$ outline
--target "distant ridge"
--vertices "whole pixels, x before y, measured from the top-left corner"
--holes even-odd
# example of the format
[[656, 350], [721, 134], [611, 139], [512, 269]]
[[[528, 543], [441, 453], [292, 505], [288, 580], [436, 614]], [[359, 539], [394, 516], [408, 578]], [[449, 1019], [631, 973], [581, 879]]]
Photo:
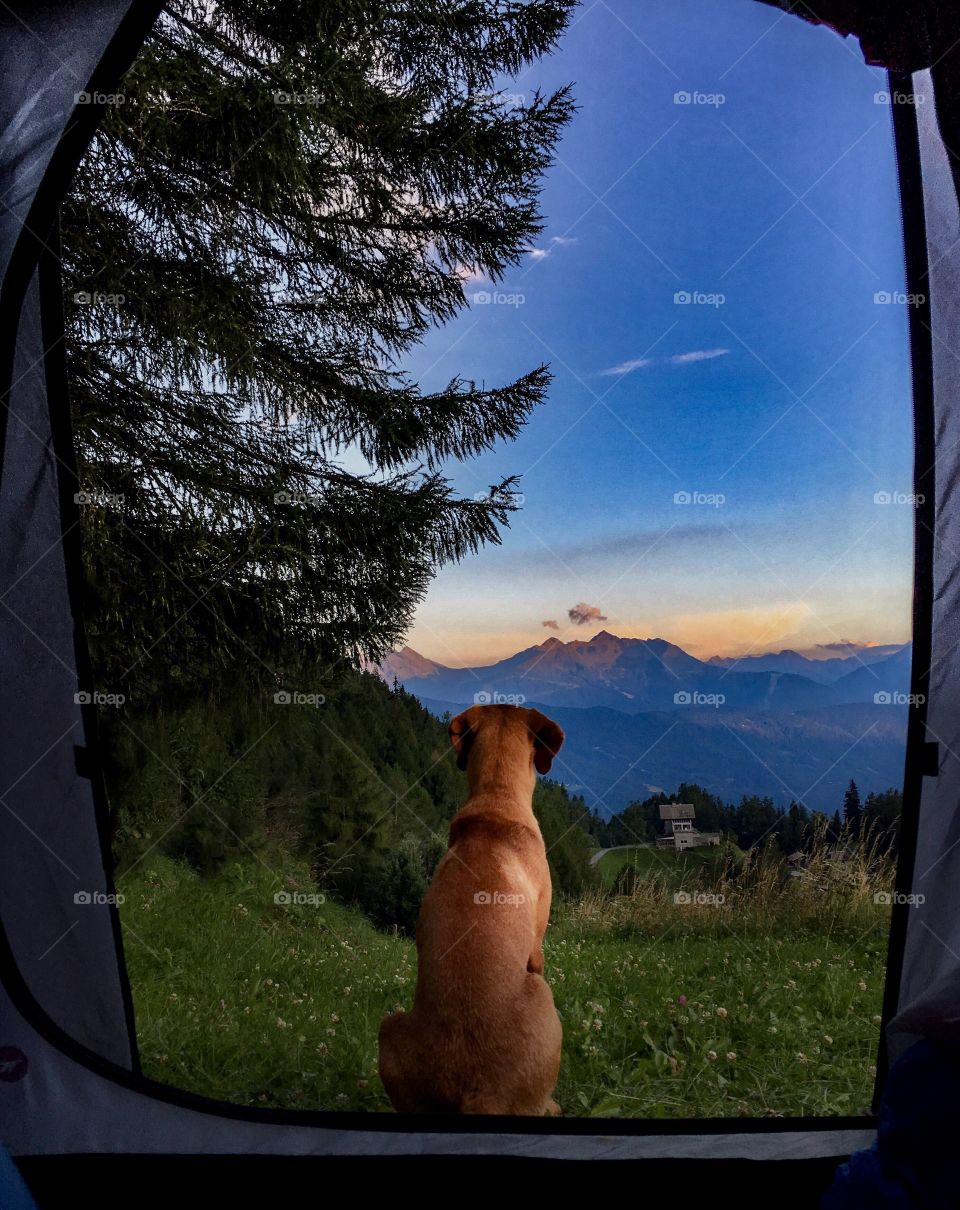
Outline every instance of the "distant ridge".
[[736, 658], [715, 657], [703, 662], [664, 638], [621, 638], [603, 629], [589, 639], [564, 641], [554, 636], [491, 665], [455, 669], [430, 660], [408, 647], [386, 657], [378, 670], [387, 681], [398, 680], [412, 693], [455, 703], [472, 700], [477, 695], [534, 698], [540, 703], [579, 708], [606, 706], [632, 713], [717, 703], [739, 710], [780, 712], [857, 702], [871, 702], [876, 692], [908, 692], [910, 646], [865, 647], [848, 656], [815, 660], [791, 650]]
[[790, 650], [728, 661], [720, 658], [702, 661], [662, 638], [630, 639], [602, 631], [589, 639], [564, 642], [555, 636], [491, 665], [454, 669], [428, 659], [408, 647], [388, 656], [377, 671], [391, 684], [395, 677], [434, 714], [456, 713], [477, 702], [506, 701], [538, 706], [562, 725], [568, 738], [551, 774], [604, 813], [615, 812], [659, 787], [694, 782], [734, 802], [744, 795], [764, 794], [785, 807], [793, 797], [802, 797], [809, 808], [833, 812], [841, 805], [843, 790], [852, 776], [863, 795], [901, 784], [911, 647], [859, 648], [849, 656], [814, 660]]

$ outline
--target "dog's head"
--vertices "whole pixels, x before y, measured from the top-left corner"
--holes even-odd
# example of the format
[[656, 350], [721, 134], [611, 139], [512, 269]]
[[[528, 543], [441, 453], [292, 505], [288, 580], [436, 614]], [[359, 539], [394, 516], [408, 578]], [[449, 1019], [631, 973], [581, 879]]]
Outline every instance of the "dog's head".
[[471, 754], [483, 750], [488, 760], [501, 758], [509, 752], [529, 752], [529, 760], [540, 774], [549, 773], [554, 758], [563, 744], [564, 732], [559, 726], [538, 710], [515, 706], [495, 704], [471, 707], [451, 720], [448, 731], [457, 757], [458, 768], [463, 771], [467, 770]]

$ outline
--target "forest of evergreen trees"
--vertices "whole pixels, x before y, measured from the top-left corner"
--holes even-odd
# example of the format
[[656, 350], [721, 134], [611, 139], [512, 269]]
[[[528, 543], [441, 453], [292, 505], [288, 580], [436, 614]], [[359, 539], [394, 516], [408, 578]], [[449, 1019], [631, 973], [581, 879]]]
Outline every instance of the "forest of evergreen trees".
[[[319, 889], [345, 902], [359, 905], [380, 927], [412, 929], [423, 893], [446, 846], [448, 824], [466, 796], [466, 780], [456, 767], [445, 723], [427, 712], [414, 697], [371, 674], [347, 670], [324, 695], [313, 688], [258, 696], [221, 691], [135, 717], [119, 711], [104, 715], [102, 733], [114, 819], [114, 848], [120, 870], [154, 850], [184, 859], [204, 874], [254, 853], [265, 860], [279, 846], [309, 859]], [[595, 845], [583, 826], [589, 814], [582, 799], [570, 797], [559, 783], [541, 779], [533, 803], [543, 831], [556, 894], [577, 894], [595, 881], [588, 859]], [[321, 704], [301, 704], [296, 698], [324, 698]]]
[[642, 801], [631, 803], [622, 812], [607, 821], [593, 811], [585, 825], [601, 848], [652, 841], [662, 830], [658, 807], [670, 801], [694, 804], [697, 827], [703, 832], [717, 832], [744, 850], [771, 837], [785, 855], [809, 847], [814, 833], [823, 830], [828, 842], [838, 842], [849, 837], [869, 836], [881, 849], [895, 848], [902, 802], [901, 790], [892, 788], [880, 793], [870, 793], [862, 804], [856, 785], [851, 782], [842, 802], [832, 817], [808, 809], [794, 800], [787, 808], [776, 805], [770, 797], [744, 796], [738, 804], [727, 803], [695, 784], [681, 784], [675, 794], [658, 793]]

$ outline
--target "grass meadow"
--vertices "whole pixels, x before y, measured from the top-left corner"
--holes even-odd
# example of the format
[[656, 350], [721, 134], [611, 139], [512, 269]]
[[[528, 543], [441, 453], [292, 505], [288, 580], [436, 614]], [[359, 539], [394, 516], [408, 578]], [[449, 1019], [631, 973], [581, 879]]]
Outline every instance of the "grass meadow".
[[[546, 970], [564, 1028], [563, 1058], [557, 1099], [566, 1115], [649, 1117], [836, 1115], [866, 1112], [871, 1101], [890, 911], [873, 897], [893, 884], [888, 862], [862, 853], [842, 862], [825, 847], [814, 853], [802, 878], [791, 878], [778, 858], [752, 853], [725, 864], [712, 860], [661, 862], [634, 854], [641, 867], [626, 894], [612, 893], [613, 870], [601, 889], [555, 903], [545, 946]], [[144, 1071], [153, 1078], [218, 1099], [267, 1107], [391, 1112], [377, 1074], [377, 1032], [382, 1015], [399, 1005], [410, 1008], [416, 976], [416, 950], [409, 937], [377, 931], [360, 912], [329, 902], [275, 903], [275, 892], [315, 893], [308, 866], [278, 852], [201, 878], [186, 865], [162, 857], [138, 866], [120, 881], [125, 942]]]

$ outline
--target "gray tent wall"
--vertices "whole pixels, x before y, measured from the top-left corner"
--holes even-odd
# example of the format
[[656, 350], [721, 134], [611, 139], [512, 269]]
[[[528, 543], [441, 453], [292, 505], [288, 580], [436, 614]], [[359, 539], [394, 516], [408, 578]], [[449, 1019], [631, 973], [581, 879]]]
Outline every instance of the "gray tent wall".
[[925, 235], [925, 269], [916, 292], [925, 298], [917, 309], [918, 340], [930, 346], [931, 413], [918, 435], [915, 478], [917, 494], [923, 496], [917, 526], [918, 584], [920, 598], [930, 595], [929, 652], [919, 624], [920, 649], [915, 654], [914, 691], [927, 698], [915, 754], [919, 767], [907, 771], [919, 784], [919, 821], [911, 870], [902, 870], [901, 891], [916, 896], [917, 904], [902, 905], [903, 959], [895, 1017], [887, 1030], [891, 1060], [923, 1035], [946, 1040], [960, 1040], [960, 909], [955, 890], [960, 884], [960, 731], [960, 565], [960, 351], [957, 340], [960, 303], [960, 216], [951, 159], [938, 125], [930, 71], [913, 75]]
[[[390, 1115], [288, 1114], [222, 1105], [151, 1082], [139, 1074], [116, 910], [107, 903], [75, 904], [75, 893], [109, 896], [111, 889], [102, 829], [103, 800], [96, 777], [93, 718], [73, 700], [86, 685], [82, 636], [75, 634], [70, 589], [78, 570], [66, 385], [60, 356], [59, 273], [51, 226], [55, 209], [95, 122], [97, 105], [74, 104], [77, 92], [113, 92], [157, 11], [156, 3], [80, 0], [70, 5], [36, 4], [0, 8], [3, 134], [0, 138], [0, 261], [3, 313], [0, 329], [0, 384], [6, 393], [0, 510], [4, 536], [0, 562], [0, 657], [3, 666], [0, 844], [0, 1137], [20, 1157], [107, 1153], [115, 1155], [498, 1155], [610, 1159], [682, 1157], [788, 1160], [844, 1156], [873, 1138], [873, 1119], [685, 1123], [555, 1120], [414, 1121]], [[936, 497], [922, 515], [932, 534], [918, 533], [917, 646], [929, 632], [930, 589], [937, 587], [928, 724], [920, 707], [912, 715], [907, 789], [912, 796], [899, 889], [926, 895], [924, 908], [895, 910], [887, 1016], [898, 1012], [895, 1049], [922, 1033], [949, 1031], [955, 1022], [960, 964], [960, 908], [952, 891], [960, 864], [960, 767], [960, 674], [956, 641], [960, 576], [960, 507], [955, 503], [960, 461], [960, 407], [957, 358], [943, 350], [930, 364], [930, 344], [948, 346], [960, 302], [957, 204], [932, 104], [895, 108], [907, 224], [909, 288], [919, 293], [927, 265], [916, 241], [920, 184], [928, 216], [932, 342], [923, 316], [911, 315], [920, 445], [933, 434], [926, 409], [935, 402], [938, 463]], [[930, 449], [918, 457], [918, 492], [931, 492]], [[914, 85], [930, 100], [930, 77], [921, 72]], [[939, 743], [939, 764], [923, 766], [932, 743]], [[922, 666], [914, 671], [914, 687], [927, 685]], [[911, 854], [912, 824], [918, 824], [915, 863]], [[903, 76], [891, 88], [911, 88]]]

